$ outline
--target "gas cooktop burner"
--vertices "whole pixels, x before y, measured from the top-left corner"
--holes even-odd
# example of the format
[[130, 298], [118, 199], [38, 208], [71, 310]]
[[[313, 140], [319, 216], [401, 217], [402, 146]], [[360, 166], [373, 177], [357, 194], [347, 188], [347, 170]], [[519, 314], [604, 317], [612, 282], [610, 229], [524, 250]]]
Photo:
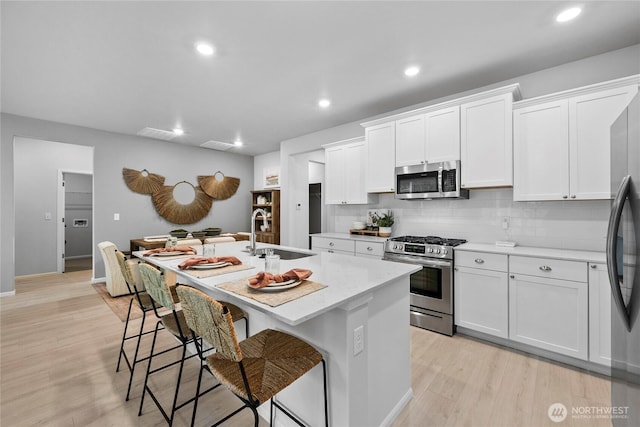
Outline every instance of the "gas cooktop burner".
[[399, 237], [391, 238], [390, 241], [399, 242], [418, 244], [438, 245], [443, 246], [449, 246], [454, 247], [467, 242], [463, 239], [451, 239], [443, 238], [435, 236], [428, 236], [424, 237], [420, 236], [401, 236]]

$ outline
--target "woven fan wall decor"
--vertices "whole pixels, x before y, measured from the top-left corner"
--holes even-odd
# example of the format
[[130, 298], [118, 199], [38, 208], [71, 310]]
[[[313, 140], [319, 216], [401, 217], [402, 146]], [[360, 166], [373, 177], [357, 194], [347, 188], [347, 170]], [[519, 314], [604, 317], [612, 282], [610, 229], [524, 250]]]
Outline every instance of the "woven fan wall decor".
[[225, 200], [235, 194], [240, 184], [240, 179], [238, 178], [225, 176], [221, 171], [217, 171], [211, 176], [198, 176], [198, 182], [200, 186], [206, 194], [217, 200]]
[[[171, 222], [177, 224], [191, 224], [199, 221], [207, 215], [212, 206], [213, 199], [209, 196], [198, 186], [195, 187], [186, 181], [182, 181], [174, 186], [163, 186], [152, 194], [152, 200], [157, 211], [162, 217]], [[184, 183], [189, 184], [194, 188], [195, 194], [194, 200], [188, 204], [182, 204], [175, 199], [174, 194], [175, 187]]]
[[126, 184], [129, 189], [137, 193], [144, 194], [152, 194], [163, 186], [165, 179], [164, 177], [150, 172], [145, 169], [138, 171], [133, 169], [123, 168], [123, 177]]

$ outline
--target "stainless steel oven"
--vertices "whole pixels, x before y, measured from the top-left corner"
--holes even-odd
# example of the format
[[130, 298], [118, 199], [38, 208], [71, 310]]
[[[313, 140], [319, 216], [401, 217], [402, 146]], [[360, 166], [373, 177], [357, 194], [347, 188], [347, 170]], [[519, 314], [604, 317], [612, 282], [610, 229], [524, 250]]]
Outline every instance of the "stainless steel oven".
[[432, 236], [425, 237], [405, 236], [390, 239], [386, 244], [384, 260], [407, 263], [422, 266], [422, 269], [410, 276], [410, 323], [415, 326], [453, 336], [453, 285], [453, 247], [466, 241], [457, 239], [444, 239]]

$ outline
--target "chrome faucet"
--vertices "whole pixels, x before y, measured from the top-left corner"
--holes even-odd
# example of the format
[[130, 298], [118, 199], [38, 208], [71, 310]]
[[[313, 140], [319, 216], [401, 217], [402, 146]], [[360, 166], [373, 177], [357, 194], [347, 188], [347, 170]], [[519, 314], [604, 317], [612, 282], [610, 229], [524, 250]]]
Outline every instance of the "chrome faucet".
[[262, 214], [264, 228], [266, 229], [268, 228], [268, 224], [266, 212], [263, 209], [259, 208], [252, 213], [251, 222], [251, 227], [250, 246], [249, 251], [252, 256], [256, 255], [256, 244], [255, 223], [258, 214]]

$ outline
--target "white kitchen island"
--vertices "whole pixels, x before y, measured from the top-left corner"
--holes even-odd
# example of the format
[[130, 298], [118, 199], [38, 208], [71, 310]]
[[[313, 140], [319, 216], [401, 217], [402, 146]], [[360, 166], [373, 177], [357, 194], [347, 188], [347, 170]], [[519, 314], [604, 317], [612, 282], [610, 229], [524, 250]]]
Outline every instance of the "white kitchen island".
[[[247, 241], [217, 245], [216, 256], [232, 255], [255, 268], [202, 279], [198, 279], [176, 268], [185, 258], [168, 260], [157, 257], [145, 257], [149, 262], [176, 273], [178, 282], [196, 286], [216, 298], [236, 304], [248, 313], [251, 335], [267, 328], [287, 331], [311, 343], [324, 354], [328, 364], [329, 410], [331, 427], [366, 427], [390, 425], [412, 397], [410, 370], [409, 315], [409, 275], [418, 270], [416, 266], [325, 252], [298, 259], [280, 261], [282, 272], [295, 268], [309, 269], [314, 273], [309, 279], [327, 286], [320, 290], [276, 307], [272, 307], [217, 287], [221, 283], [248, 277], [264, 269], [264, 260], [254, 257], [243, 251]], [[278, 398], [311, 426], [323, 426], [322, 373], [319, 366], [282, 392]], [[363, 349], [358, 352], [354, 345], [356, 332], [361, 326], [363, 333]], [[276, 425], [289, 425], [290, 420], [280, 414], [276, 420]], [[268, 420], [268, 406], [260, 414]], [[299, 249], [279, 247], [299, 252], [312, 252]], [[273, 245], [258, 244], [259, 249]], [[241, 337], [242, 326], [237, 328]], [[136, 252], [137, 257], [145, 252]]]

